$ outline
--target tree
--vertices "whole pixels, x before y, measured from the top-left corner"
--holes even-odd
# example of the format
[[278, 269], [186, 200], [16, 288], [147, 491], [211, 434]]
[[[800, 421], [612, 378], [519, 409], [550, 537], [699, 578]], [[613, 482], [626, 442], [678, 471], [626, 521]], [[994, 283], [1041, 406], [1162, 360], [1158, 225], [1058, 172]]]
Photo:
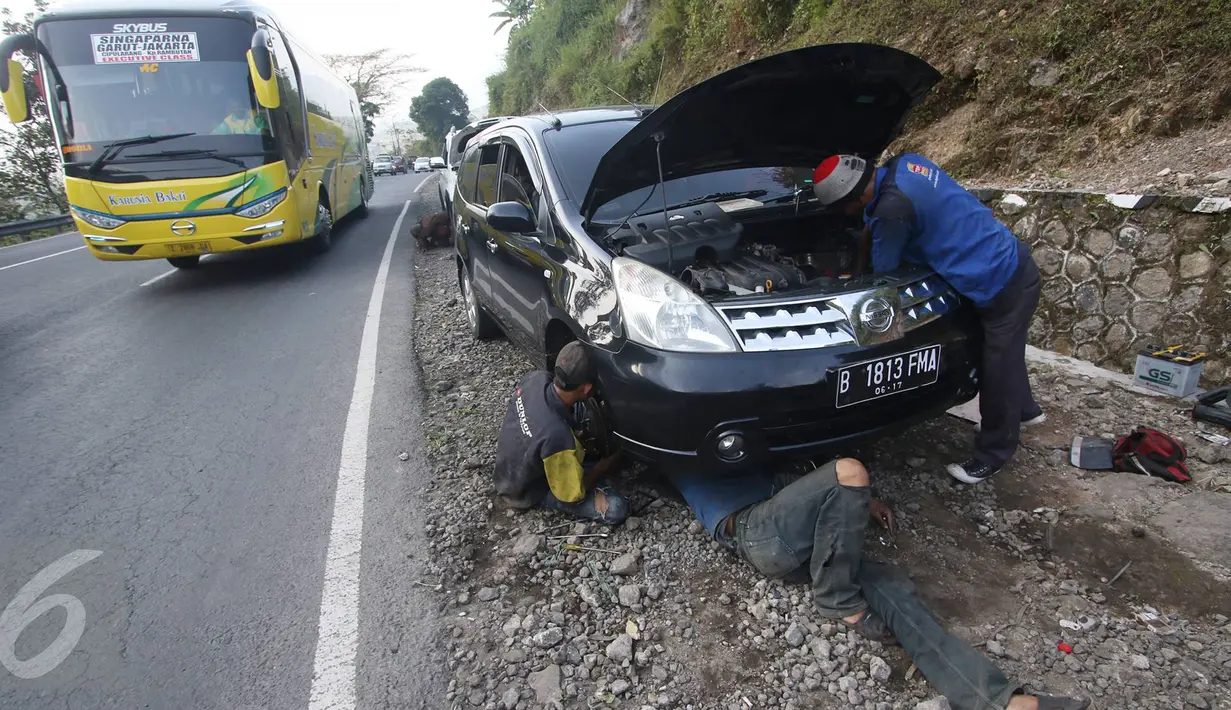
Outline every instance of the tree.
[[410, 55], [394, 53], [388, 47], [366, 53], [354, 55], [332, 54], [326, 55], [325, 59], [338, 74], [354, 88], [359, 102], [359, 108], [364, 120], [366, 136], [370, 142], [374, 134], [374, 120], [396, 97], [398, 79], [408, 74], [421, 72], [425, 69], [409, 65]]
[[[0, 169], [0, 218], [6, 220], [32, 215], [61, 214], [68, 210], [61, 174], [61, 156], [55, 142], [47, 105], [33, 73], [33, 57], [18, 56], [25, 66], [24, 79], [25, 92], [30, 106], [30, 120], [24, 123], [0, 129], [0, 152], [5, 157]], [[35, 16], [45, 11], [48, 4], [47, 0], [36, 0], [34, 12], [27, 13], [21, 21], [14, 18], [9, 8], [0, 9], [0, 26], [6, 36], [29, 33]]]
[[503, 19], [493, 34], [497, 34], [507, 25], [512, 24], [514, 29], [518, 27], [527, 21], [533, 9], [534, 4], [533, 0], [496, 0], [496, 3], [502, 6], [502, 10], [492, 13], [489, 17]]
[[444, 76], [427, 82], [420, 95], [412, 99], [409, 115], [431, 146], [435, 148], [434, 153], [440, 154], [445, 133], [452, 128], [461, 127], [467, 124], [469, 116], [469, 106], [464, 92], [452, 81]]

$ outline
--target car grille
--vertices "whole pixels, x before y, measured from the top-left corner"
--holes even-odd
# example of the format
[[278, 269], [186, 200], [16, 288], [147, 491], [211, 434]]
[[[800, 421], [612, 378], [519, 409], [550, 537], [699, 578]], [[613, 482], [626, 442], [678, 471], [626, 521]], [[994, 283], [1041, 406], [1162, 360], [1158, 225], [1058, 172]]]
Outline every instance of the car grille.
[[808, 349], [856, 343], [846, 314], [833, 303], [831, 298], [821, 298], [765, 303], [752, 303], [725, 305], [716, 304], [718, 311], [739, 339], [744, 350], [752, 352], [776, 350]]
[[[901, 283], [891, 284], [856, 292], [824, 296], [713, 304], [747, 352], [809, 349], [853, 344], [864, 345], [891, 341], [954, 310], [959, 305], [959, 296], [939, 277], [933, 274]], [[872, 298], [881, 298], [894, 309], [893, 326], [884, 332], [876, 333], [856, 322], [861, 304]]]
[[958, 298], [948, 285], [938, 277], [932, 276], [901, 286], [898, 291], [899, 311], [904, 320], [902, 329], [910, 330], [932, 321], [949, 312], [958, 305]]

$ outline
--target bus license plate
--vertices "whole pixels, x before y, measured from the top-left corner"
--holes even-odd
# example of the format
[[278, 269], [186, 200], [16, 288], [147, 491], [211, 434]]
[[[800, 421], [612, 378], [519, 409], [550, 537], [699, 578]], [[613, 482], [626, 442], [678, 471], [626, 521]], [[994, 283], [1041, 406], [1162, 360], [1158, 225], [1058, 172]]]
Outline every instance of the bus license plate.
[[187, 243], [176, 243], [168, 245], [168, 251], [172, 254], [192, 255], [199, 254], [205, 254], [210, 252], [210, 246], [209, 242], [189, 242]]
[[837, 370], [836, 407], [840, 408], [908, 391], [933, 384], [938, 380], [941, 358], [941, 345], [934, 345], [909, 352], [876, 359], [841, 368]]

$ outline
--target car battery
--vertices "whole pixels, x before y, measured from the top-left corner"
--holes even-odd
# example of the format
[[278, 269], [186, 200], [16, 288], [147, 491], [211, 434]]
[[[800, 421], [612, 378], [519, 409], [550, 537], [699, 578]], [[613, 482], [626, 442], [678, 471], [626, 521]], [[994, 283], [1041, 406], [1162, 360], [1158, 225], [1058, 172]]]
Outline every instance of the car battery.
[[1149, 346], [1138, 351], [1134, 375], [1134, 383], [1151, 390], [1182, 398], [1192, 394], [1196, 391], [1201, 374], [1206, 353], [1187, 351], [1182, 344], [1164, 348]]

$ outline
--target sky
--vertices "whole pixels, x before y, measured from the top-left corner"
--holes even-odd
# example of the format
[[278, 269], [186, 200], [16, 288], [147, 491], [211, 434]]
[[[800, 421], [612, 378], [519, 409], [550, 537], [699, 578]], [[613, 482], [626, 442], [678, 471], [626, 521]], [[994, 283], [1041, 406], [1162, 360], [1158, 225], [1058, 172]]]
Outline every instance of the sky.
[[[401, 127], [414, 128], [408, 116], [410, 101], [429, 80], [445, 76], [457, 83], [466, 94], [472, 112], [479, 116], [485, 115], [487, 102], [486, 77], [502, 69], [508, 29], [492, 34], [500, 21], [488, 16], [500, 7], [490, 0], [256, 0], [276, 14], [291, 34], [318, 54], [356, 54], [383, 48], [411, 55], [411, 65], [423, 68], [423, 72], [408, 75], [400, 87], [396, 103], [386, 108], [377, 122], [377, 141], [381, 139], [394, 119]], [[0, 6], [9, 7], [18, 17], [34, 7], [32, 0], [0, 0]], [[166, 0], [168, 5], [174, 6], [177, 0]]]

